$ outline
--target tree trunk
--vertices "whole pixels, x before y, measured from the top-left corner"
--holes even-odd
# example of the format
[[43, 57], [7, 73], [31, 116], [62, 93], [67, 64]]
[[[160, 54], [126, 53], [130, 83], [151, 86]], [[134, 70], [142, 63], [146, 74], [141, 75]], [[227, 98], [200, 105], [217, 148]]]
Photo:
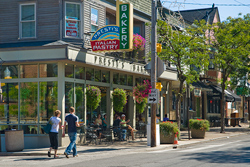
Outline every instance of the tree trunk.
[[176, 118], [179, 130], [180, 130], [181, 121], [180, 112], [180, 101], [183, 90], [183, 85], [184, 81], [182, 80], [180, 80], [180, 87], [177, 95], [176, 106]]

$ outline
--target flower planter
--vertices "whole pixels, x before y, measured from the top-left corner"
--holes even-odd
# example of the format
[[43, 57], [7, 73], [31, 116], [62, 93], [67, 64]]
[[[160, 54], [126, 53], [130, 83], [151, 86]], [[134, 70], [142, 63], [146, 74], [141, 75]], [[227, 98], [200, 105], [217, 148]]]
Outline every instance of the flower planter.
[[162, 134], [160, 134], [160, 143], [163, 144], [173, 144], [174, 142], [174, 138], [175, 138], [174, 134], [166, 136], [165, 136]]
[[8, 130], [10, 131], [5, 131], [5, 143], [6, 151], [9, 152], [22, 151], [24, 148], [24, 134], [23, 130]]
[[191, 137], [194, 138], [204, 139], [205, 135], [206, 130], [205, 132], [205, 130], [195, 129], [191, 129]]

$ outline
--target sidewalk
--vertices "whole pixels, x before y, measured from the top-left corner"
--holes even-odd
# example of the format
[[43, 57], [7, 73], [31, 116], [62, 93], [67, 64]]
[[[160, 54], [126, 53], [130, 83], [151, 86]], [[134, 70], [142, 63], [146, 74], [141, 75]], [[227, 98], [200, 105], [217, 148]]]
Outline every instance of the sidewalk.
[[[79, 154], [83, 154], [104, 151], [108, 151], [113, 150], [111, 151], [127, 149], [134, 150], [139, 150], [143, 149], [150, 150], [154, 150], [171, 149], [176, 145], [170, 144], [162, 144], [159, 146], [150, 148], [152, 147], [147, 146], [147, 138], [143, 138], [141, 139], [137, 139], [134, 141], [125, 141], [121, 142], [117, 141], [112, 144], [110, 142], [107, 146], [107, 143], [102, 143], [99, 145], [78, 145], [77, 148]], [[220, 127], [216, 127], [210, 128], [210, 129], [206, 134], [205, 139], [193, 139], [189, 140], [188, 137], [188, 131], [181, 131], [181, 138], [178, 142], [177, 148], [183, 147], [187, 147], [189, 145], [214, 140], [240, 135], [246, 134], [250, 133], [249, 123], [240, 123], [241, 127], [225, 127], [225, 133], [220, 133]], [[46, 156], [47, 154], [48, 148], [38, 148], [36, 149], [24, 149], [23, 151], [19, 152], [0, 152], [0, 156]], [[57, 150], [59, 154], [63, 154], [65, 147], [61, 147]]]

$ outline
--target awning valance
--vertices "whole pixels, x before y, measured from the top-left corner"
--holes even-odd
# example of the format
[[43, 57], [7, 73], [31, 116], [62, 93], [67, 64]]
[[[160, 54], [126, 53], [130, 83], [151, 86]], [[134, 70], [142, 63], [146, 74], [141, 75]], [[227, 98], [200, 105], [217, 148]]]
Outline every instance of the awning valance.
[[[225, 98], [226, 102], [230, 102], [241, 101], [241, 98], [237, 95], [231, 91], [230, 90], [226, 90], [224, 91], [225, 93]], [[209, 86], [213, 89], [213, 93], [214, 94], [210, 94], [211, 97], [211, 95], [214, 97], [212, 98], [217, 98], [221, 99], [222, 88], [219, 86], [215, 85], [211, 85]]]

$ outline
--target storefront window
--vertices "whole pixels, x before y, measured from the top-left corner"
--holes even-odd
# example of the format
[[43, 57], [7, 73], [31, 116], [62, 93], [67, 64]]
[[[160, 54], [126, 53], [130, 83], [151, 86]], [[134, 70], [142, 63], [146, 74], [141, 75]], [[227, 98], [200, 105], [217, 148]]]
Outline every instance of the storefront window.
[[56, 64], [40, 64], [39, 67], [39, 77], [43, 78], [44, 77], [57, 77], [58, 75], [58, 65]]
[[[21, 128], [24, 132], [24, 134], [38, 134], [38, 126], [36, 125], [22, 125]], [[40, 131], [42, 131], [41, 128]]]
[[100, 82], [101, 80], [101, 70], [95, 70], [95, 80], [96, 82]]
[[38, 83], [36, 82], [27, 82], [25, 83], [20, 83], [21, 87], [20, 85], [20, 116], [21, 118], [20, 123], [25, 124], [33, 123], [37, 123], [38, 118], [37, 115], [38, 104], [37, 103], [37, 95]]
[[36, 64], [34, 65], [20, 65], [20, 77], [23, 78], [37, 78], [38, 76], [38, 65]]
[[136, 78], [136, 85], [139, 84], [143, 83], [142, 82], [142, 78], [140, 77], [138, 78]]
[[74, 83], [69, 82], [65, 82], [65, 113], [69, 113], [69, 108], [73, 106], [74, 106]]
[[11, 79], [18, 78], [18, 66], [16, 65], [9, 65], [11, 66], [7, 65], [3, 65], [1, 69], [1, 79], [5, 79], [6, 76], [5, 74], [7, 70], [8, 72], [9, 70], [10, 78], [6, 78], [7, 79]]
[[0, 124], [17, 124], [18, 122], [18, 83], [1, 83], [2, 89], [2, 101], [0, 101]]
[[94, 69], [90, 68], [86, 68], [86, 80], [89, 80], [94, 81]]
[[40, 82], [40, 88], [39, 93], [40, 91], [39, 104], [39, 117], [40, 115], [39, 123], [43, 123], [46, 124], [50, 117], [54, 115], [54, 111], [57, 110], [58, 107], [57, 102], [57, 96], [58, 92], [57, 91], [58, 87], [57, 82]]
[[78, 79], [85, 79], [85, 72], [84, 74], [85, 70], [84, 67], [76, 66], [75, 67], [75, 78]]
[[107, 71], [102, 71], [102, 82], [107, 83], [111, 82], [110, 81], [110, 73]]
[[113, 83], [116, 84], [120, 84], [119, 77], [119, 73], [113, 73]]
[[75, 106], [76, 114], [79, 118], [79, 119], [83, 119], [84, 115], [84, 90], [83, 92], [84, 85], [82, 84], [76, 84], [75, 87], [75, 99], [76, 97], [75, 102], [76, 102]]
[[18, 125], [0, 125], [0, 134], [4, 134], [4, 130], [8, 130], [15, 129], [17, 130], [18, 129]]
[[132, 75], [128, 75], [128, 86], [133, 86], [133, 76]]
[[120, 84], [123, 85], [127, 85], [127, 75], [125, 74], [120, 74]]
[[74, 76], [74, 66], [70, 64], [65, 64], [65, 77], [73, 78]]

